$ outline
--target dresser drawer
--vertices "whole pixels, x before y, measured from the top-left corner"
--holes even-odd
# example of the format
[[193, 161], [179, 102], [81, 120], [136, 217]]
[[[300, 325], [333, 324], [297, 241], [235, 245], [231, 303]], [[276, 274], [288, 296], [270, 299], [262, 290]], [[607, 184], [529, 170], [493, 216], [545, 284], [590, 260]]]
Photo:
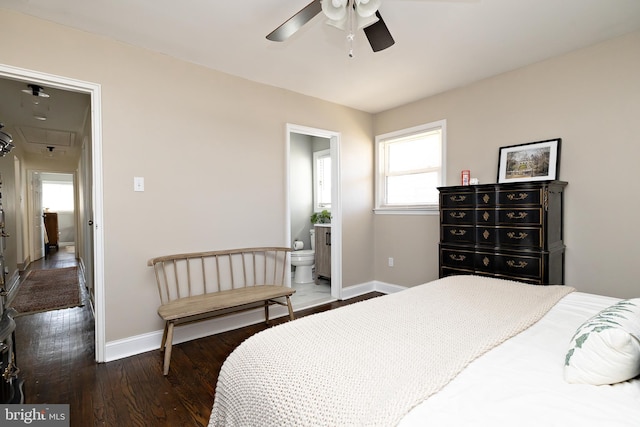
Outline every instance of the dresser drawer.
[[538, 227], [478, 227], [476, 230], [476, 243], [481, 245], [504, 246], [523, 248], [542, 248], [542, 230]]
[[478, 190], [475, 198], [477, 207], [485, 207], [483, 206], [494, 207], [497, 203], [496, 192], [492, 187], [489, 191], [482, 191]]
[[523, 247], [542, 248], [542, 231], [540, 227], [499, 227], [497, 230], [497, 240], [500, 245], [519, 247]]
[[501, 206], [510, 206], [533, 205], [540, 205], [542, 199], [541, 194], [543, 190], [541, 189], [516, 189], [512, 190], [501, 190], [497, 192], [497, 204]]
[[509, 225], [513, 224], [524, 225], [541, 225], [542, 217], [542, 208], [502, 208], [494, 210], [489, 208], [485, 209], [479, 209], [475, 211], [475, 220], [477, 225]]
[[443, 225], [441, 228], [441, 241], [444, 243], [474, 243], [474, 234], [475, 228], [472, 226], [464, 226], [460, 225], [456, 226], [452, 225]]
[[542, 267], [541, 257], [532, 256], [510, 255], [501, 254], [496, 256], [497, 270], [498, 272], [514, 278], [538, 278], [542, 277]]
[[470, 271], [474, 271], [474, 252], [472, 251], [451, 249], [452, 248], [445, 248], [441, 247], [440, 252], [440, 258], [441, 266], [444, 266], [458, 269], [462, 269]]
[[526, 209], [515, 208], [513, 209], [500, 209], [496, 211], [497, 221], [497, 225], [509, 225], [513, 224], [528, 225], [541, 225], [542, 217], [542, 208], [532, 208]]
[[516, 279], [539, 279], [542, 274], [541, 268], [542, 262], [540, 256], [534, 256], [514, 255], [499, 253], [480, 252], [475, 254], [475, 269], [480, 272], [491, 273]]
[[466, 191], [450, 192], [440, 193], [440, 203], [441, 207], [446, 208], [452, 208], [473, 207], [474, 203], [474, 192], [467, 190]]
[[452, 224], [473, 225], [474, 219], [474, 215], [475, 211], [472, 209], [441, 209], [441, 224]]
[[474, 261], [475, 270], [479, 272], [490, 273], [495, 273], [498, 263], [496, 260], [497, 255], [495, 253], [487, 252], [479, 252], [475, 254]]
[[497, 215], [496, 211], [492, 209], [486, 208], [488, 209], [479, 209], [475, 211], [475, 218], [477, 226], [488, 225], [493, 225], [496, 223]]

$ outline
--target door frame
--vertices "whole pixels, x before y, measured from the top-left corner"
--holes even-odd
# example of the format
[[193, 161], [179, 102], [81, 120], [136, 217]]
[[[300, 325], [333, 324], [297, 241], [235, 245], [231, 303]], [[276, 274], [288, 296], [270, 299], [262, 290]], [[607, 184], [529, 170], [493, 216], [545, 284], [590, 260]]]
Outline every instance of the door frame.
[[330, 152], [332, 169], [331, 180], [332, 184], [331, 195], [331, 217], [331, 297], [342, 300], [342, 208], [341, 197], [342, 193], [341, 184], [340, 151], [341, 133], [333, 131], [286, 123], [286, 187], [285, 191], [286, 197], [286, 225], [285, 242], [291, 242], [290, 182], [290, 159], [291, 137], [292, 133], [325, 138], [330, 140]]
[[0, 78], [7, 78], [28, 83], [35, 83], [54, 88], [82, 93], [90, 95], [91, 113], [92, 160], [91, 165], [93, 181], [92, 186], [94, 252], [93, 253], [95, 298], [94, 314], [95, 318], [95, 361], [105, 363], [106, 344], [104, 268], [103, 186], [102, 153], [102, 124], [101, 101], [101, 85], [99, 84], [6, 65], [0, 63]]
[[[28, 192], [27, 200], [28, 207], [26, 212], [29, 229], [27, 244], [29, 251], [29, 256], [32, 261], [42, 258], [45, 254], [47, 249], [44, 243], [44, 228], [42, 204], [42, 182], [39, 170], [32, 170], [27, 170]], [[36, 221], [40, 222], [38, 235], [36, 235]]]

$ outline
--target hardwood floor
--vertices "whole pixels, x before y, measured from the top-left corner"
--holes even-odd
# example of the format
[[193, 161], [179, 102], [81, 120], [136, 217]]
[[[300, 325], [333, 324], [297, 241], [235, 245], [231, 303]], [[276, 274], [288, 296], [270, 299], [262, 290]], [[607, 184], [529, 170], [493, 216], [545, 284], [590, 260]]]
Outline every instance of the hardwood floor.
[[[94, 363], [94, 325], [90, 306], [84, 292], [85, 306], [22, 316], [16, 319], [16, 333], [17, 363], [24, 381], [25, 404], [70, 404], [70, 426], [205, 426], [208, 422], [219, 371], [228, 354], [249, 336], [266, 328], [264, 323], [176, 345], [173, 348], [170, 374], [166, 377], [162, 375], [162, 358], [159, 350], [149, 352], [119, 360], [100, 364]], [[58, 268], [76, 265], [73, 253], [62, 248], [47, 259], [32, 264], [30, 268]], [[295, 313], [300, 317], [381, 295], [376, 292], [346, 301], [335, 302]], [[285, 318], [274, 320], [272, 324], [284, 323]]]

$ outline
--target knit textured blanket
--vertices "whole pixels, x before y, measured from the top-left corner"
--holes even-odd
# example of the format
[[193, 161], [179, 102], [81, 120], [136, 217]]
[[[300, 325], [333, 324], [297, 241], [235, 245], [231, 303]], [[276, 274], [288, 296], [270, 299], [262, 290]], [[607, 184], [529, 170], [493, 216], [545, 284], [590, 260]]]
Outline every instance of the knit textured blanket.
[[395, 293], [309, 316], [268, 329], [249, 338], [226, 359], [219, 376], [209, 426], [340, 426], [357, 425], [386, 426], [395, 425], [415, 406], [445, 386], [474, 359], [535, 323], [564, 296], [575, 289], [565, 286], [538, 286], [475, 276], [452, 276]]

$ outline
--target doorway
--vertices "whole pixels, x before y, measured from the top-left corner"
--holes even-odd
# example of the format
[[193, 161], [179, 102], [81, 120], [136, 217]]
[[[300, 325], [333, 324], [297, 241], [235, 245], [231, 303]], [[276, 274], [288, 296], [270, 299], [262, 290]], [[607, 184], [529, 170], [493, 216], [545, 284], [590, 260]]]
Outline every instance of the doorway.
[[[287, 180], [286, 197], [286, 241], [293, 247], [293, 240], [301, 240], [307, 248], [311, 248], [311, 236], [307, 237], [309, 228], [313, 229], [308, 222], [310, 217], [314, 210], [313, 208], [303, 213], [294, 213], [294, 210], [299, 208], [297, 201], [293, 200], [297, 177], [293, 175], [296, 168], [295, 159], [299, 151], [295, 145], [301, 140], [308, 139], [310, 145], [315, 144], [318, 149], [328, 148], [330, 156], [331, 172], [331, 195], [330, 206], [331, 218], [330, 293], [321, 299], [309, 299], [296, 305], [295, 294], [292, 300], [296, 310], [313, 306], [341, 298], [342, 282], [341, 278], [342, 272], [341, 257], [342, 245], [342, 225], [339, 146], [340, 148], [340, 133], [332, 131], [290, 124], [287, 124], [286, 131]], [[308, 198], [312, 200], [312, 181], [308, 182]], [[313, 164], [313, 155], [309, 154], [309, 164]], [[294, 236], [292, 224], [297, 229]], [[324, 148], [323, 143], [329, 146]], [[310, 148], [309, 153], [314, 151]]]
[[74, 174], [50, 172], [41, 172], [40, 177], [42, 184], [42, 201], [41, 205], [44, 213], [45, 237], [45, 253], [48, 254], [53, 250], [59, 251], [62, 247], [67, 252], [75, 252], [76, 240], [76, 218]]
[[83, 159], [80, 163], [78, 178], [79, 197], [83, 200], [76, 204], [78, 211], [78, 234], [85, 234], [90, 241], [91, 245], [85, 245], [85, 251], [80, 255], [83, 263], [89, 265], [85, 272], [92, 272], [89, 281], [93, 283], [94, 299], [93, 307], [95, 319], [95, 361], [104, 363], [106, 356], [105, 323], [103, 229], [102, 230], [103, 206], [102, 177], [101, 100], [101, 87], [97, 84], [0, 64], [0, 79], [8, 79], [17, 81], [27, 84], [35, 84], [60, 90], [86, 94], [90, 96], [90, 140], [82, 141]]

